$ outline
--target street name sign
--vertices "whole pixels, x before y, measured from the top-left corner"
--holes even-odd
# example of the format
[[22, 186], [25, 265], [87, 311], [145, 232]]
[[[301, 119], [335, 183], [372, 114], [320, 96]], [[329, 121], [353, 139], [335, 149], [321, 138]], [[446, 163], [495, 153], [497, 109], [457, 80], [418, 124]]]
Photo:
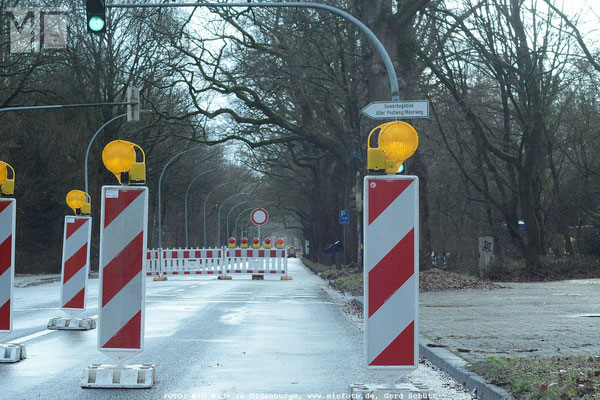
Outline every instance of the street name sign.
[[406, 101], [384, 102], [385, 101], [372, 102], [362, 109], [362, 113], [372, 119], [402, 119], [425, 118], [429, 118], [429, 102], [425, 100], [420, 100], [418, 101]]

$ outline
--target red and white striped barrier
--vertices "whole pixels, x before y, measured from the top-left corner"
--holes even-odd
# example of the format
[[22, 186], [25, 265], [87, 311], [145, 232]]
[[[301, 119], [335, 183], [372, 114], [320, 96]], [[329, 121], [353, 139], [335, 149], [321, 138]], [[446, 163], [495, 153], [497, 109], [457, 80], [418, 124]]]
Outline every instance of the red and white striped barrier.
[[225, 258], [223, 268], [225, 274], [270, 274], [287, 275], [287, 259], [285, 249], [248, 249], [237, 248], [235, 249], [225, 249]]
[[205, 249], [194, 248], [190, 249], [168, 249], [162, 250], [162, 256], [158, 250], [148, 250], [146, 254], [146, 276], [161, 275], [198, 275], [202, 274], [209, 275], [216, 275], [221, 273], [220, 267], [223, 261], [223, 249]]
[[148, 189], [144, 187], [106, 186], [102, 188], [100, 244], [99, 260], [100, 268], [98, 350], [120, 362], [142, 351], [144, 338], [145, 280], [143, 273], [146, 251], [148, 208]]
[[198, 275], [203, 274], [207, 275], [246, 274], [262, 275], [269, 274], [281, 276], [287, 276], [287, 258], [285, 249], [265, 249], [230, 248], [226, 249], [163, 249], [161, 255], [158, 250], [148, 250], [146, 254], [146, 276], [171, 275]]
[[[15, 249], [16, 205], [16, 200], [11, 198], [0, 198], [0, 337], [11, 332], [13, 327], [13, 295], [14, 279]], [[0, 344], [0, 362], [16, 362], [27, 357], [24, 346], [17, 344]]]
[[82, 311], [86, 309], [86, 296], [89, 267], [92, 219], [88, 216], [66, 216], [65, 220], [61, 282], [61, 309], [65, 310]]
[[156, 380], [156, 371], [152, 364], [130, 365], [123, 365], [123, 361], [142, 351], [144, 343], [145, 287], [144, 265], [146, 254], [148, 210], [148, 191], [147, 187], [113, 186], [104, 186], [102, 190], [100, 230], [100, 252], [99, 256], [100, 272], [98, 335], [97, 345], [99, 350], [117, 361], [117, 365], [92, 364], [85, 371], [81, 386], [88, 388], [151, 388]]
[[149, 276], [156, 274], [160, 271], [159, 254], [159, 250], [147, 250], [146, 254], [146, 258], [145, 265], [146, 275]]
[[393, 176], [366, 176], [364, 182], [364, 211], [365, 243], [364, 255], [365, 263], [365, 274], [364, 289], [366, 302], [365, 323], [365, 362], [368, 369], [375, 369], [399, 377], [416, 369], [418, 365], [418, 242], [419, 235], [418, 198], [418, 178], [414, 176]]
[[14, 240], [15, 236], [16, 214], [16, 200], [12, 199], [0, 199], [0, 334], [12, 332], [12, 303], [14, 279], [14, 257], [15, 245]]
[[[60, 308], [65, 312], [72, 315], [86, 310], [86, 300], [87, 286], [90, 263], [91, 232], [92, 222], [91, 216], [66, 216], [64, 225], [63, 250], [61, 276]], [[67, 318], [57, 317], [51, 319], [48, 324], [48, 329], [77, 329], [82, 330], [93, 329], [96, 325], [95, 320], [88, 318]]]

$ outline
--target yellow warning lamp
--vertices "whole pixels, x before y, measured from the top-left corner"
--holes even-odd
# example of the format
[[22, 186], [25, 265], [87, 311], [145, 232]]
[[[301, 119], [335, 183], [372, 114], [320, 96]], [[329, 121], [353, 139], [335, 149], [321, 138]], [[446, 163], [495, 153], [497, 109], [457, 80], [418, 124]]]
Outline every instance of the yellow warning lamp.
[[283, 244], [283, 240], [282, 238], [278, 238], [277, 241], [277, 247], [278, 249], [282, 249], [284, 248]]
[[13, 196], [14, 194], [15, 172], [13, 168], [7, 163], [0, 161], [0, 195], [5, 196]]
[[260, 240], [258, 238], [254, 238], [253, 241], [252, 247], [255, 248], [260, 248]]
[[241, 240], [241, 246], [239, 247], [244, 248], [248, 248], [248, 239], [244, 237]]
[[272, 247], [271, 240], [270, 238], [266, 238], [264, 241], [264, 248], [266, 249], [270, 249]]
[[[145, 162], [145, 154], [140, 146], [133, 143], [121, 140], [116, 140], [109, 143], [104, 149], [102, 155], [103, 162], [106, 168], [116, 176], [120, 184], [126, 185], [133, 184], [144, 184], [146, 179]], [[141, 156], [141, 161], [137, 161], [137, 157], [136, 148]]]
[[74, 211], [75, 215], [89, 215], [91, 212], [91, 197], [87, 193], [80, 190], [71, 190], [66, 197], [66, 202], [69, 207]]
[[380, 125], [372, 130], [368, 138], [368, 152], [367, 159], [368, 169], [370, 173], [382, 173], [393, 174], [397, 173], [406, 159], [413, 155], [418, 146], [418, 136], [416, 130], [406, 122], [396, 121]]
[[235, 248], [235, 239], [234, 237], [230, 237], [228, 241], [228, 247], [231, 248]]

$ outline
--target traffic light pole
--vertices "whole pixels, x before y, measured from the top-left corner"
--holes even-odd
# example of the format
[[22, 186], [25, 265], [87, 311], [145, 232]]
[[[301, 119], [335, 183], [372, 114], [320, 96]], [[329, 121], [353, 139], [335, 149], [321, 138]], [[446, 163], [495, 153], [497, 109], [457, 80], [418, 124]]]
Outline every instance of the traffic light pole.
[[400, 101], [399, 92], [398, 79], [391, 59], [383, 45], [374, 33], [363, 23], [355, 17], [348, 13], [335, 7], [323, 4], [304, 2], [294, 2], [252, 3], [248, 2], [226, 3], [202, 2], [204, 3], [181, 3], [127, 4], [107, 4], [106, 8], [166, 8], [199, 7], [232, 8], [242, 7], [243, 8], [308, 8], [328, 11], [342, 17], [354, 25], [367, 37], [377, 50], [382, 60], [387, 71], [390, 87], [392, 101]]
[[94, 107], [110, 106], [121, 105], [138, 105], [138, 102], [115, 102], [113, 103], [89, 103], [77, 104], [55, 105], [33, 106], [14, 107], [0, 108], [0, 113], [4, 112], [13, 111], [29, 111], [38, 110], [61, 109], [73, 108]]

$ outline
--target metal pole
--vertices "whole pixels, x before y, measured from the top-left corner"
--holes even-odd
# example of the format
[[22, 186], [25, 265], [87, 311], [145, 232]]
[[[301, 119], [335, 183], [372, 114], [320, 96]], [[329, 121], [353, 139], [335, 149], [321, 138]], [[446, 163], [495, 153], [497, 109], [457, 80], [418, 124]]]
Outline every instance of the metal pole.
[[[88, 160], [91, 147], [96, 138], [103, 130], [107, 126], [113, 122], [121, 118], [127, 117], [127, 113], [123, 113], [113, 118], [101, 126], [95, 133], [90, 140], [86, 151], [84, 164], [85, 184], [85, 192], [89, 194], [88, 179]], [[140, 110], [140, 114], [145, 114], [152, 113], [152, 110]]]
[[[238, 221], [242, 214], [243, 214], [248, 211], [250, 211], [254, 209], [254, 207], [250, 207], [252, 208], [248, 208], [240, 212], [236, 218], [234, 226], [234, 234], [236, 233], [238, 224]], [[241, 239], [241, 235], [240, 233], [240, 237]]]
[[137, 101], [135, 102], [125, 102], [103, 103], [89, 103], [75, 104], [55, 105], [33, 106], [11, 107], [4, 108], [0, 108], [0, 113], [4, 112], [15, 111], [29, 111], [40, 110], [61, 109], [72, 108], [95, 107], [111, 106], [120, 105], [135, 105], [139, 104]]
[[161, 192], [162, 180], [167, 168], [182, 155], [188, 152], [198, 150], [204, 147], [202, 146], [198, 146], [193, 148], [183, 151], [179, 153], [167, 162], [160, 174], [158, 185], [158, 195], [157, 193], [158, 201], [158, 249], [161, 250], [162, 248], [162, 215], [161, 198], [162, 194]]
[[252, 3], [248, 2], [226, 3], [216, 3], [207, 2], [203, 3], [164, 3], [142, 4], [107, 4], [106, 7], [111, 8], [133, 8], [140, 7], [144, 8], [185, 7], [205, 7], [228, 8], [237, 7], [250, 8], [254, 7], [271, 8], [283, 8], [287, 7], [298, 8], [308, 8], [325, 10], [331, 12], [340, 16], [356, 26], [370, 41], [374, 45], [382, 60], [387, 71], [390, 87], [391, 97], [392, 101], [400, 101], [399, 92], [398, 79], [391, 59], [385, 48], [374, 33], [363, 23], [355, 17], [348, 13], [332, 6], [317, 3], [301, 2], [294, 2]]
[[220, 241], [220, 228], [221, 230], [220, 222], [221, 216], [220, 218], [222, 208], [227, 201], [232, 198], [241, 195], [247, 195], [247, 193], [238, 193], [231, 196], [230, 196], [224, 200], [219, 208], [218, 215], [218, 223], [217, 236], [216, 247], [218, 248], [221, 246]]
[[[358, 203], [356, 209], [357, 219], [356, 217], [357, 223], [357, 264], [359, 267], [359, 269], [362, 268], [362, 251], [361, 246], [362, 242], [361, 223], [362, 216], [360, 215], [361, 207], [358, 207]], [[358, 170], [356, 173], [356, 192], [357, 190], [356, 200], [360, 199], [362, 201], [361, 195], [360, 174]]]
[[189, 248], [188, 231], [188, 199], [189, 193], [193, 184], [201, 177], [206, 174], [214, 171], [218, 169], [215, 168], [204, 172], [195, 177], [188, 186], [187, 190], [186, 191], [184, 202], [184, 206], [185, 228], [185, 236], [186, 248]]
[[[250, 201], [243, 201], [245, 202], [241, 202], [233, 206], [228, 213], [226, 220], [227, 228], [226, 226], [227, 236], [227, 240], [230, 236], [229, 225], [229, 218], [232, 211], [237, 207], [243, 204], [245, 204], [249, 202]], [[234, 233], [235, 235], [235, 230]]]
[[219, 184], [213, 190], [208, 193], [205, 199], [203, 207], [203, 245], [206, 250], [206, 244], [206, 204], [209, 197], [215, 190], [222, 186], [232, 183], [231, 181], [230, 181]]

